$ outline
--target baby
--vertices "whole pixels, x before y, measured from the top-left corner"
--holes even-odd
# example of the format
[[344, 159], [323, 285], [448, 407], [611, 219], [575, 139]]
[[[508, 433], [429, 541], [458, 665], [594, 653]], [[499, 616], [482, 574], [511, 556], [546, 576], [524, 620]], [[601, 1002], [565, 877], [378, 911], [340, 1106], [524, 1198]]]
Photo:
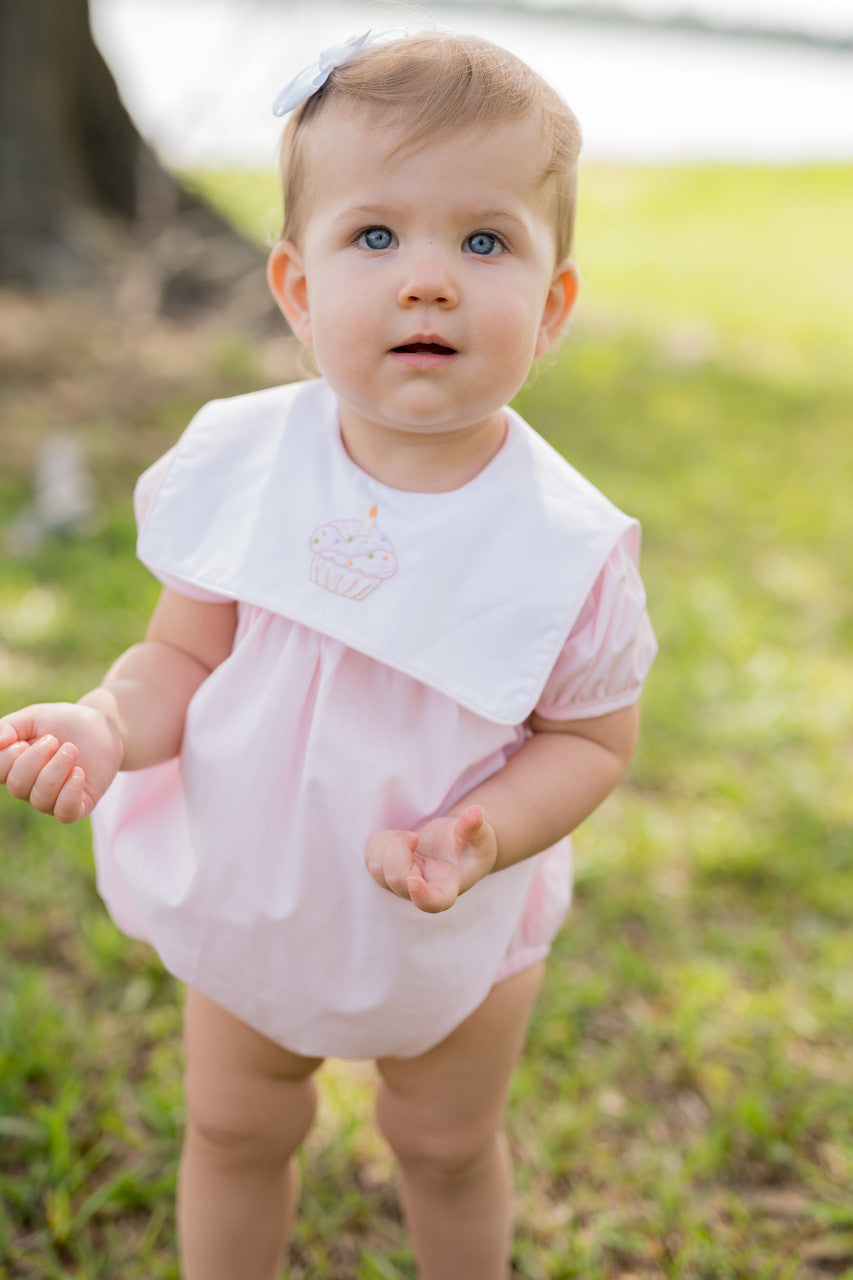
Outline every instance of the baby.
[[99, 889], [118, 925], [155, 946], [165, 965], [185, 983], [187, 1124], [177, 1213], [185, 1280], [273, 1280], [283, 1260], [298, 1200], [294, 1156], [314, 1119], [316, 1069], [326, 1055], [377, 1060], [377, 1120], [399, 1163], [404, 1208], [423, 1280], [504, 1280], [511, 1244], [511, 1171], [502, 1127], [505, 1099], [552, 940], [569, 904], [571, 833], [617, 785], [636, 745], [639, 692], [656, 650], [637, 569], [638, 529], [507, 408], [535, 361], [557, 342], [575, 300], [578, 278], [570, 256], [579, 126], [561, 98], [514, 56], [481, 39], [432, 32], [389, 40], [364, 35], [330, 51], [282, 94], [285, 227], [269, 261], [269, 284], [296, 337], [312, 349], [323, 378], [209, 404], [138, 486], [139, 555], [164, 586], [146, 634], [79, 703], [34, 705], [0, 720], [0, 779], [12, 794], [66, 823], [93, 814]]

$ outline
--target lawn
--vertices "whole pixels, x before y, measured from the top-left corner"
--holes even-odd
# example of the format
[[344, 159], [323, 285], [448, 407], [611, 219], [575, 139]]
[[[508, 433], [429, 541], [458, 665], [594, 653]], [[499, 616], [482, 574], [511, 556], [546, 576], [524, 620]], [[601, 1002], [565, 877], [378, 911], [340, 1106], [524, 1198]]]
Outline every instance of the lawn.
[[[555, 948], [512, 1100], [510, 1135], [518, 1170], [517, 1280], [795, 1280], [853, 1277], [853, 844], [851, 615], [853, 340], [853, 168], [591, 167], [585, 172], [577, 242], [585, 289], [569, 340], [520, 395], [517, 406], [584, 472], [644, 524], [644, 572], [662, 650], [644, 698], [644, 736], [626, 783], [578, 833], [576, 906]], [[140, 1280], [175, 1278], [172, 1195], [182, 1120], [178, 991], [145, 948], [121, 938], [98, 905], [85, 826], [63, 829], [0, 794], [0, 1276]], [[80, 694], [139, 632], [156, 592], [134, 559], [129, 495], [134, 475], [173, 440], [200, 401], [282, 379], [293, 365], [293, 349], [279, 339], [254, 342], [220, 323], [191, 332], [150, 323], [126, 330], [76, 304], [1, 297], [0, 396], [4, 419], [0, 525], [7, 528], [25, 506], [36, 443], [58, 425], [75, 430], [87, 449], [101, 499], [99, 519], [87, 537], [51, 540], [25, 555], [5, 557], [0, 575], [0, 707]], [[303, 1155], [304, 1211], [293, 1250], [291, 1280], [412, 1280], [415, 1274], [398, 1213], [391, 1164], [370, 1123], [371, 1067], [327, 1064], [321, 1120]], [[275, 189], [265, 177], [229, 174], [195, 177], [258, 239], [275, 233]]]

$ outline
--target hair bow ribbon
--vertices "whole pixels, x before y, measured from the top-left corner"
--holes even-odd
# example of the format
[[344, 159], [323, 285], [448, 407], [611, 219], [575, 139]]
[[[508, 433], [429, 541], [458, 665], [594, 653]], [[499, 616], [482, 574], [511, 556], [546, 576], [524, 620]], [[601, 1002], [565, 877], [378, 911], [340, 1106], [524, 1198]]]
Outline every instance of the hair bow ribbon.
[[362, 34], [350, 37], [346, 40], [323, 51], [316, 62], [303, 69], [280, 93], [273, 104], [273, 111], [276, 116], [284, 116], [297, 107], [325, 84], [334, 69], [348, 61], [356, 53], [371, 47], [388, 36], [406, 34], [402, 32], [390, 31], [375, 32], [371, 29]]

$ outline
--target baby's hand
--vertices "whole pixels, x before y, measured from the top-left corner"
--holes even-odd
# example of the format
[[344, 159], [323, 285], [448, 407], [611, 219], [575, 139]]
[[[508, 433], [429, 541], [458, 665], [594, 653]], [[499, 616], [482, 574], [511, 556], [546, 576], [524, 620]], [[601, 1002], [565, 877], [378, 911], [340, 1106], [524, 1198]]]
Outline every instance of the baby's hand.
[[34, 705], [0, 719], [0, 784], [5, 784], [10, 794], [31, 804], [35, 809], [54, 816], [63, 823], [76, 822], [88, 815], [103, 795], [121, 765], [124, 749], [119, 733], [102, 712], [94, 708], [77, 704], [58, 703]]
[[491, 871], [497, 857], [497, 844], [494, 830], [486, 820], [481, 806], [472, 805], [456, 816], [431, 820], [418, 832], [386, 830], [375, 833], [368, 842], [365, 859], [368, 870], [378, 884], [401, 897], [408, 898], [422, 911], [435, 913], [449, 909], [460, 895]]

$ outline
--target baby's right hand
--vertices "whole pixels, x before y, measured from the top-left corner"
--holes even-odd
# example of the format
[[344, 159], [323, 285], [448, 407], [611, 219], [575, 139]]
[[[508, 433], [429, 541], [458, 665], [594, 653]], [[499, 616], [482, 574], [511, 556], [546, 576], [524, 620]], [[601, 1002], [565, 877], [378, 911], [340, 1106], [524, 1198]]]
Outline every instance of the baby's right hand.
[[117, 729], [98, 708], [77, 704], [57, 703], [33, 705], [0, 719], [0, 784], [5, 784], [10, 794], [31, 804], [35, 809], [54, 816], [63, 823], [73, 823], [89, 815], [119, 770], [124, 753], [124, 746]]

